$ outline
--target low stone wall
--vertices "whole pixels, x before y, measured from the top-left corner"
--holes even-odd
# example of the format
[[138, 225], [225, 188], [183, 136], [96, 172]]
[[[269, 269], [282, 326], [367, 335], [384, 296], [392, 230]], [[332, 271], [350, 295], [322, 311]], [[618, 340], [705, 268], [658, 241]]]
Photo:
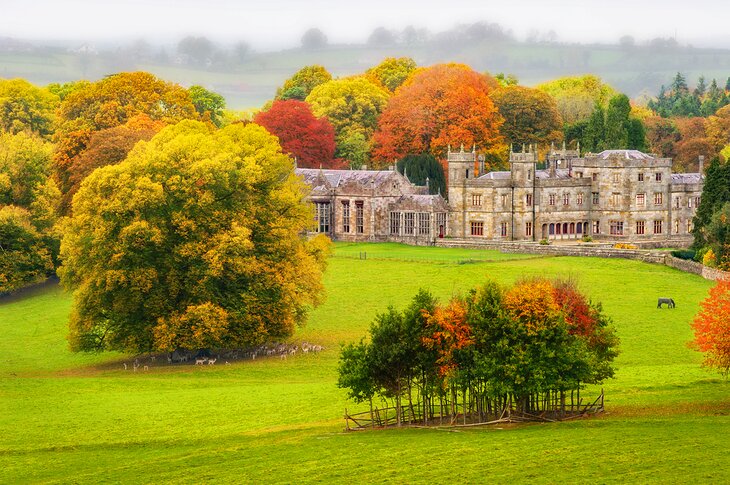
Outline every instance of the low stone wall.
[[555, 256], [600, 257], [607, 258], [619, 258], [643, 261], [653, 263], [663, 264], [666, 256], [665, 252], [641, 250], [616, 249], [607, 244], [546, 245], [541, 245], [537, 243], [487, 241], [476, 241], [464, 239], [444, 239], [437, 241], [437, 246], [482, 249], [491, 249], [506, 253], [516, 253], [537, 254]]
[[728, 272], [705, 266], [700, 263], [694, 261], [677, 258], [667, 254], [665, 261], [666, 265], [682, 271], [699, 275], [706, 279], [716, 281], [722, 279], [730, 279], [730, 272]]

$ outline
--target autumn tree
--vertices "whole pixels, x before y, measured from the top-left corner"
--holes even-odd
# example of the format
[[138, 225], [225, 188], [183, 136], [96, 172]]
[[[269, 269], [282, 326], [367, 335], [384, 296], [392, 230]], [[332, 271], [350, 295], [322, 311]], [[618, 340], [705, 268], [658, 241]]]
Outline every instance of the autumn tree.
[[122, 163], [101, 168], [86, 178], [74, 199], [73, 216], [65, 227], [62, 245], [63, 266], [58, 270], [65, 286], [74, 290], [74, 303], [70, 324], [70, 343], [74, 350], [88, 351], [110, 349], [137, 352], [159, 350], [242, 347], [289, 336], [306, 318], [308, 308], [322, 300], [321, 278], [328, 246], [326, 238], [307, 239], [302, 235], [312, 222], [310, 209], [304, 202], [305, 189], [293, 172], [292, 160], [282, 152], [275, 138], [256, 124], [234, 124], [217, 131], [202, 122], [186, 121], [165, 128], [148, 142], [137, 145]]
[[371, 68], [366, 71], [366, 76], [385, 88], [392, 93], [408, 79], [416, 69], [417, 65], [415, 61], [408, 57], [395, 58], [389, 57], [376, 66]]
[[333, 126], [325, 117], [317, 118], [313, 115], [310, 106], [304, 102], [291, 99], [284, 101], [275, 101], [269, 110], [260, 112], [254, 117], [254, 122], [264, 127], [271, 133], [278, 137], [283, 151], [296, 158], [299, 167], [308, 168], [317, 168], [321, 166], [325, 168], [331, 168], [335, 150], [335, 135]]
[[277, 91], [275, 99], [285, 100], [290, 99], [305, 100], [314, 88], [333, 79], [331, 75], [322, 65], [312, 65], [303, 67], [288, 79], [284, 83]]
[[333, 80], [315, 87], [307, 97], [306, 102], [310, 104], [314, 115], [318, 117], [325, 116], [334, 127], [337, 147], [336, 152], [337, 157], [348, 158], [349, 154], [357, 151], [367, 153], [370, 148], [370, 139], [377, 125], [378, 119], [388, 100], [389, 92], [363, 77], [348, 78]]
[[66, 96], [59, 109], [59, 126], [56, 134], [57, 148], [54, 155], [57, 180], [62, 193], [69, 192], [71, 183], [69, 169], [74, 159], [84, 151], [93, 133], [97, 131], [123, 125], [132, 117], [142, 114], [147, 115], [150, 119], [166, 123], [174, 123], [183, 119], [196, 119], [198, 115], [187, 90], [175, 84], [162, 81], [147, 72], [132, 72], [112, 75], [75, 91]]
[[22, 131], [30, 131], [47, 138], [53, 133], [53, 125], [55, 117], [55, 111], [59, 103], [59, 97], [47, 89], [37, 87], [22, 79], [16, 79], [6, 80], [0, 79], [0, 131], [12, 133], [18, 133]]
[[694, 332], [694, 339], [691, 343], [692, 347], [706, 355], [702, 365], [718, 370], [726, 379], [730, 370], [730, 317], [730, 279], [719, 280], [710, 291], [708, 296], [701, 304], [701, 309], [695, 317], [691, 325]]
[[78, 190], [82, 181], [96, 169], [104, 166], [116, 164], [123, 161], [137, 142], [149, 140], [166, 125], [161, 121], [153, 121], [147, 115], [141, 114], [131, 118], [123, 125], [97, 131], [91, 134], [84, 151], [77, 156], [73, 158], [67, 169], [68, 184], [61, 200], [62, 213], [69, 213], [72, 199]]
[[16, 134], [0, 133], [0, 292], [13, 290], [42, 279], [52, 274], [57, 262], [59, 239], [53, 229], [56, 220], [60, 193], [51, 177], [51, 144], [36, 135], [23, 132]]
[[453, 64], [442, 64], [418, 71], [394, 94], [380, 118], [374, 138], [373, 157], [382, 164], [411, 154], [430, 153], [439, 158], [443, 157], [448, 145], [457, 146], [462, 143], [466, 146], [477, 145], [482, 152], [502, 145], [503, 139], [499, 131], [503, 121], [489, 96], [490, 90], [488, 78], [465, 65]]
[[500, 130], [507, 141], [518, 144], [529, 143], [547, 144], [561, 141], [563, 136], [562, 132], [563, 124], [554, 99], [544, 92], [539, 90], [515, 85], [509, 85], [491, 92], [490, 96], [505, 121]]
[[618, 93], [610, 86], [597, 77], [592, 75], [566, 77], [540, 84], [536, 88], [545, 92], [554, 98], [557, 104], [558, 110], [564, 122], [568, 124], [572, 124], [589, 118], [593, 112], [596, 104], [606, 108], [610, 99]]
[[706, 130], [707, 136], [715, 149], [719, 151], [726, 145], [730, 139], [730, 104], [718, 110], [714, 115], [707, 118], [706, 125]]

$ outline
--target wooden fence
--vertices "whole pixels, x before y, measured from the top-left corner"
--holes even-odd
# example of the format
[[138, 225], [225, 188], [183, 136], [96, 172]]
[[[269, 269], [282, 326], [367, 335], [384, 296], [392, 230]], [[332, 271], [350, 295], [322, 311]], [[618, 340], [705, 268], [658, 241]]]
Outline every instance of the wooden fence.
[[503, 406], [477, 410], [468, 401], [454, 402], [444, 399], [425, 405], [421, 402], [400, 407], [400, 416], [396, 407], [372, 407], [370, 411], [351, 413], [346, 409], [344, 416], [347, 431], [354, 431], [372, 428], [383, 428], [403, 426], [417, 427], [430, 426], [461, 427], [478, 426], [502, 423], [531, 422], [556, 422], [596, 414], [604, 411], [604, 393], [602, 389], [600, 395], [593, 400], [585, 401], [581, 398], [566, 400], [562, 399], [546, 405], [539, 411], [531, 408], [527, 411], [517, 406], [512, 399], [507, 399]]

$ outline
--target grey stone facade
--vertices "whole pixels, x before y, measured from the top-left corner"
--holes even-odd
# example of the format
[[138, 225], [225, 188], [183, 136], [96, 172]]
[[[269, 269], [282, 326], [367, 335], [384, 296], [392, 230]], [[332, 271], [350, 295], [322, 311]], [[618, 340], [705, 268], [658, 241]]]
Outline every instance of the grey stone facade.
[[615, 242], [632, 242], [671, 246], [686, 245], [692, 242], [691, 224], [701, 197], [703, 181], [699, 173], [671, 174], [671, 160], [633, 150], [609, 150], [581, 157], [577, 150], [553, 150], [548, 154], [547, 168], [538, 169], [537, 153], [530, 148], [510, 153], [510, 171], [484, 172], [484, 163], [479, 161], [475, 151], [465, 152], [463, 148], [457, 152], [448, 151], [448, 202], [440, 195], [429, 195], [426, 188], [413, 185], [407, 177], [395, 171], [296, 169], [296, 173], [312, 188], [309, 197], [315, 208], [314, 232], [325, 233], [336, 241], [391, 241], [425, 245], [446, 237], [465, 239], [499, 241], [531, 241], [581, 238], [585, 236]]
[[295, 171], [312, 188], [308, 198], [314, 206], [315, 214], [314, 232], [327, 234], [332, 240], [349, 241], [394, 241], [420, 245], [432, 245], [436, 238], [446, 236], [449, 206], [441, 195], [428, 195], [427, 188], [414, 185], [403, 175], [394, 170], [381, 171], [301, 169]]
[[542, 239], [578, 239], [584, 236], [614, 241], [677, 240], [692, 242], [691, 225], [702, 191], [702, 179], [699, 173], [687, 174], [671, 174], [671, 160], [632, 150], [609, 150], [581, 157], [577, 150], [550, 150], [546, 168], [538, 169], [537, 154], [530, 148], [510, 153], [510, 171], [483, 173], [483, 164], [478, 161], [475, 151], [465, 152], [448, 152], [448, 192], [450, 208], [449, 235], [454, 237], [514, 241], [538, 241]]

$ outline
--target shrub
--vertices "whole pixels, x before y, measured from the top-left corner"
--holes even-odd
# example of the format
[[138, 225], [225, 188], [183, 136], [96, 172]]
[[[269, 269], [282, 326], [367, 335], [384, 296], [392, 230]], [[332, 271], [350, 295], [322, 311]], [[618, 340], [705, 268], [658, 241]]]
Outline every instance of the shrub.
[[680, 259], [689, 260], [694, 260], [696, 255], [696, 251], [692, 250], [674, 250], [672, 251], [671, 252], [672, 256]]
[[617, 243], [612, 246], [616, 249], [637, 249], [639, 248], [635, 245], [627, 243]]
[[551, 243], [546, 239], [541, 239], [539, 242], [540, 245], [548, 245]]
[[593, 241], [592, 237], [586, 235], [581, 238], [582, 242], [589, 243]]

